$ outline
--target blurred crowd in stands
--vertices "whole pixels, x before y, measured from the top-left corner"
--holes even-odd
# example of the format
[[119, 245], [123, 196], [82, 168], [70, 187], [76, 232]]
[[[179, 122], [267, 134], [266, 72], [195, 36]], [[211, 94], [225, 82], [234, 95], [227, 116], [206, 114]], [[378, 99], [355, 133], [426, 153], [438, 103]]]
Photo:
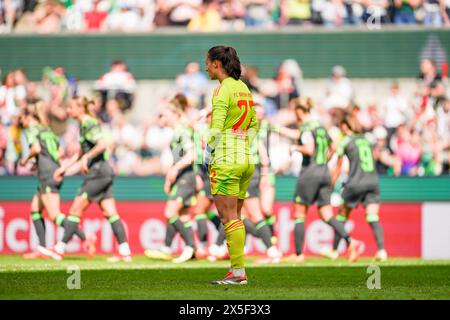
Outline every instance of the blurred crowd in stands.
[[28, 32], [47, 33], [64, 32], [146, 32], [162, 27], [177, 26], [200, 32], [239, 31], [246, 29], [260, 29], [267, 30], [284, 26], [295, 25], [309, 26], [314, 25], [323, 25], [327, 27], [368, 24], [423, 25], [431, 27], [439, 27], [450, 24], [450, 0], [0, 0], [0, 32]]
[[[401, 82], [393, 81], [388, 95], [382, 97], [379, 104], [357, 105], [351, 79], [347, 78], [345, 67], [337, 65], [332, 68], [326, 87], [320, 88], [323, 95], [315, 101], [313, 116], [325, 124], [335, 142], [342, 138], [337, 124], [344, 111], [352, 112], [359, 120], [366, 134], [373, 143], [378, 173], [400, 176], [432, 176], [449, 174], [450, 140], [450, 103], [446, 64], [437, 65], [429, 59], [423, 59], [419, 67], [415, 89], [405, 91], [401, 86]], [[136, 81], [123, 60], [112, 61], [110, 70], [92, 84], [92, 98], [95, 102], [94, 109], [112, 143], [112, 163], [118, 175], [153, 175], [164, 174], [172, 161], [169, 146], [173, 134], [172, 129], [165, 126], [159, 112], [168, 102], [162, 101], [152, 114], [133, 123], [127, 120], [127, 112], [133, 108], [136, 86]], [[59, 138], [68, 158], [78, 151], [78, 124], [67, 118], [65, 107], [69, 98], [77, 94], [77, 81], [66, 75], [62, 67], [53, 68], [45, 67], [43, 73], [40, 83], [29, 81], [23, 69], [2, 74], [3, 81], [0, 87], [0, 175], [32, 175], [32, 169], [18, 166], [19, 159], [28, 152], [24, 134], [19, 124], [19, 111], [27, 104], [42, 101], [47, 107], [50, 126]], [[302, 84], [304, 80], [301, 68], [295, 60], [288, 59], [281, 63], [272, 79], [260, 79], [257, 67], [243, 66], [243, 79], [252, 91], [255, 102], [264, 106], [266, 117], [272, 124], [295, 127], [295, 118], [292, 108], [292, 100], [304, 95]], [[197, 62], [187, 63], [186, 70], [174, 80], [173, 98], [178, 92], [178, 99], [188, 115], [194, 117], [210, 106], [210, 83]], [[277, 174], [297, 174], [300, 164], [299, 155], [289, 153], [291, 142], [271, 133], [269, 142], [272, 167]]]

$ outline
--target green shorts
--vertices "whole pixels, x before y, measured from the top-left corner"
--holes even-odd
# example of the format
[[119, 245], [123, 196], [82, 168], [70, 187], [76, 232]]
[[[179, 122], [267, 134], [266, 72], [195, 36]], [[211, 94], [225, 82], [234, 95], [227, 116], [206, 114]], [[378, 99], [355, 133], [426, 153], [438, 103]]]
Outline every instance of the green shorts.
[[261, 167], [258, 165], [256, 165], [247, 191], [246, 194], [246, 198], [258, 198], [260, 195], [260, 189], [261, 171]]
[[53, 176], [46, 178], [48, 179], [43, 178], [39, 179], [37, 191], [41, 194], [50, 193], [59, 193], [62, 183], [62, 181], [58, 182], [53, 179]]
[[245, 164], [230, 164], [222, 162], [218, 164], [214, 163], [210, 165], [209, 171], [211, 186], [211, 191], [212, 195], [218, 195], [235, 196], [241, 199], [245, 199], [246, 195], [254, 170], [254, 165], [249, 163]]
[[89, 168], [89, 173], [85, 177], [82, 185], [78, 192], [78, 196], [84, 197], [91, 202], [95, 202], [99, 203], [107, 199], [113, 198], [113, 190], [114, 174], [112, 169], [107, 162], [102, 161], [94, 164]]
[[175, 182], [172, 186], [171, 191], [169, 195], [169, 200], [176, 200], [183, 204], [183, 207], [189, 207], [195, 205], [197, 200], [196, 197], [196, 173], [192, 170], [187, 170], [187, 171], [180, 173]]
[[58, 182], [54, 180], [54, 175], [55, 171], [59, 168], [59, 165], [52, 160], [45, 158], [40, 158], [38, 162], [38, 186], [37, 190], [39, 194], [52, 193], [59, 193], [62, 185], [62, 180]]
[[203, 187], [202, 188], [199, 192], [199, 194], [204, 196], [211, 200], [213, 200], [213, 198], [211, 192], [211, 188], [210, 183], [209, 174], [206, 170], [206, 167], [203, 165], [198, 165], [197, 168], [198, 168], [196, 172], [198, 176], [202, 179], [203, 183]]

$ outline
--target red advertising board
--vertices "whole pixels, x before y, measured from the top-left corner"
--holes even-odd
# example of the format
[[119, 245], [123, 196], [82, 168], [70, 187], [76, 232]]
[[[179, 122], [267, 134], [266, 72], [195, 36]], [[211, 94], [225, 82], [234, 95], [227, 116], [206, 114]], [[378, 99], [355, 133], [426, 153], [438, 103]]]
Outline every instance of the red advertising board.
[[[380, 215], [381, 224], [384, 228], [386, 248], [390, 256], [421, 257], [421, 212], [422, 204], [397, 203], [399, 204], [382, 204]], [[143, 202], [127, 201], [117, 202], [119, 212], [126, 226], [132, 251], [136, 254], [141, 254], [147, 248], [156, 248], [163, 244], [165, 233], [165, 222], [163, 211], [165, 203], [161, 201], [147, 201]], [[32, 225], [29, 210], [29, 202], [17, 201], [0, 201], [0, 254], [18, 254], [26, 252], [34, 248], [37, 242]], [[94, 233], [98, 236], [97, 248], [99, 253], [111, 253], [115, 251], [116, 245], [111, 228], [107, 220], [102, 217], [99, 207], [94, 204], [86, 212], [82, 220], [82, 226], [86, 233]], [[333, 230], [319, 219], [316, 208], [312, 207], [309, 212], [306, 223], [305, 253], [310, 254], [317, 254], [323, 245], [331, 245], [333, 240]], [[285, 255], [294, 252], [292, 204], [287, 202], [278, 202], [275, 206], [277, 221], [278, 245]], [[363, 208], [358, 208], [352, 214], [346, 225], [352, 236], [364, 242], [364, 255], [372, 255], [377, 251], [370, 227], [365, 220]], [[55, 226], [48, 220], [46, 224], [47, 238], [47, 246], [51, 246], [62, 236], [62, 229]], [[264, 252], [264, 247], [261, 241], [248, 236], [247, 249], [249, 254], [260, 254]], [[68, 253], [80, 252], [80, 243], [78, 239], [73, 239], [67, 249]], [[183, 242], [177, 237], [173, 247], [175, 251], [179, 251]], [[67, 213], [70, 206], [70, 202], [62, 202], [62, 211]], [[210, 225], [211, 234], [209, 241], [214, 241], [216, 234], [214, 227]]]

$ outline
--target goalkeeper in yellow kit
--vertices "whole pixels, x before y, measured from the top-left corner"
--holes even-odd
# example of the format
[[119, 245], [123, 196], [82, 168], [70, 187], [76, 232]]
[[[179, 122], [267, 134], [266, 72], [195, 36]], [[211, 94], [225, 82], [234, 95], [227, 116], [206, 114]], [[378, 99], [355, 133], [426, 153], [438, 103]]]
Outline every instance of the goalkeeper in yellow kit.
[[257, 122], [251, 93], [245, 84], [240, 80], [241, 72], [241, 64], [234, 47], [216, 46], [209, 50], [206, 56], [206, 70], [212, 80], [219, 80], [220, 84], [214, 91], [212, 99], [212, 118], [210, 128], [210, 136], [205, 154], [205, 164], [209, 173], [211, 185], [211, 192], [225, 230], [231, 265], [231, 268], [224, 279], [210, 282], [213, 284], [234, 285], [247, 285], [247, 278], [244, 267], [245, 228], [241, 218], [241, 210], [254, 169], [253, 159], [250, 150], [250, 144], [257, 132]]

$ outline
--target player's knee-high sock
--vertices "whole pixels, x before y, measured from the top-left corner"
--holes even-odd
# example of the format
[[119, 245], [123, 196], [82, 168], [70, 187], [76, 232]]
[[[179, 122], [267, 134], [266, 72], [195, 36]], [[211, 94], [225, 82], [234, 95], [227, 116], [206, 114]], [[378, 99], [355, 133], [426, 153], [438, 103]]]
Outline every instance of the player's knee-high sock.
[[166, 247], [170, 247], [177, 232], [174, 226], [173, 227], [173, 222], [175, 222], [178, 218], [179, 217], [174, 217], [170, 219], [169, 219], [166, 225], [165, 245]]
[[224, 231], [224, 226], [221, 224], [219, 227], [218, 231], [219, 231], [216, 241], [216, 245], [221, 246], [225, 240], [226, 238], [225, 229]]
[[266, 247], [266, 248], [270, 248], [272, 246], [271, 237], [271, 233], [270, 228], [267, 224], [265, 219], [262, 220], [256, 224], [256, 229], [258, 233], [259, 238], [261, 238], [261, 239]]
[[65, 224], [64, 233], [63, 237], [62, 242], [66, 244], [71, 240], [77, 229], [79, 225], [80, 221], [80, 217], [73, 215], [69, 215]]
[[201, 242], [204, 247], [207, 243], [207, 218], [208, 218], [207, 214], [198, 214], [200, 215], [196, 215], [195, 217], [197, 224], [197, 233], [199, 241]]
[[45, 222], [43, 218], [42, 213], [39, 211], [34, 211], [36, 212], [31, 212], [31, 216], [36, 233], [38, 237], [39, 243], [40, 246], [44, 247], [46, 246], [45, 231]]
[[336, 220], [337, 219], [333, 217], [327, 221], [325, 222], [330, 225], [341, 238], [346, 239], [344, 240], [349, 244], [351, 239], [350, 238], [350, 237], [345, 230], [344, 224], [343, 223]]
[[372, 216], [367, 216], [367, 220], [371, 228], [376, 241], [378, 250], [380, 250], [384, 249], [384, 236], [382, 227], [380, 223], [379, 222], [379, 218], [376, 214]]
[[211, 211], [209, 213], [208, 211], [208, 216], [209, 220], [213, 223], [217, 230], [219, 230], [222, 223], [219, 216], [215, 213], [216, 212]]
[[187, 230], [181, 221], [180, 221], [179, 217], [175, 217], [177, 218], [172, 222], [172, 224], [177, 232], [180, 233], [181, 236], [185, 242], [187, 246], [190, 246], [194, 248], [194, 242], [193, 233], [191, 234], [188, 229]]
[[240, 269], [244, 268], [244, 256], [245, 234], [246, 236], [244, 223], [240, 220], [236, 219], [237, 220], [232, 220], [226, 223], [224, 227], [227, 241], [230, 258], [231, 265], [232, 269]]
[[304, 223], [304, 219], [298, 219], [295, 219], [294, 232], [294, 236], [296, 251], [296, 255], [298, 255], [302, 254], [303, 250], [303, 246], [305, 235]]
[[[67, 221], [65, 214], [61, 213], [56, 217], [55, 222], [56, 224], [62, 226], [65, 230]], [[76, 234], [82, 241], [86, 240], [86, 237], [84, 231], [78, 226], [75, 232], [75, 236]]]
[[131, 253], [128, 242], [127, 242], [125, 230], [123, 223], [118, 214], [116, 214], [109, 217], [108, 216], [108, 220], [110, 223], [115, 237], [119, 244], [119, 254], [123, 256], [127, 256], [131, 255]]
[[[337, 250], [340, 242], [342, 238], [337, 232], [334, 233], [333, 250]], [[339, 213], [336, 217], [336, 222], [343, 224], [345, 229], [345, 223], [347, 219], [346, 217], [340, 214]]]
[[242, 219], [242, 220], [244, 224], [246, 232], [246, 233], [256, 237], [260, 237], [258, 231], [256, 227], [249, 219], [245, 218]]
[[189, 242], [190, 243], [192, 244], [187, 244], [190, 246], [194, 248], [197, 246], [195, 246], [194, 235], [193, 226], [193, 222], [189, 220], [183, 224], [183, 226], [185, 229], [189, 239], [190, 239]]
[[126, 236], [124, 227], [119, 215], [117, 214], [116, 214], [107, 218], [110, 223], [115, 237], [119, 244], [126, 242]]
[[271, 233], [271, 236], [275, 235], [274, 234], [275, 217], [274, 215], [273, 215], [267, 216], [265, 220], [267, 224], [270, 229]]

